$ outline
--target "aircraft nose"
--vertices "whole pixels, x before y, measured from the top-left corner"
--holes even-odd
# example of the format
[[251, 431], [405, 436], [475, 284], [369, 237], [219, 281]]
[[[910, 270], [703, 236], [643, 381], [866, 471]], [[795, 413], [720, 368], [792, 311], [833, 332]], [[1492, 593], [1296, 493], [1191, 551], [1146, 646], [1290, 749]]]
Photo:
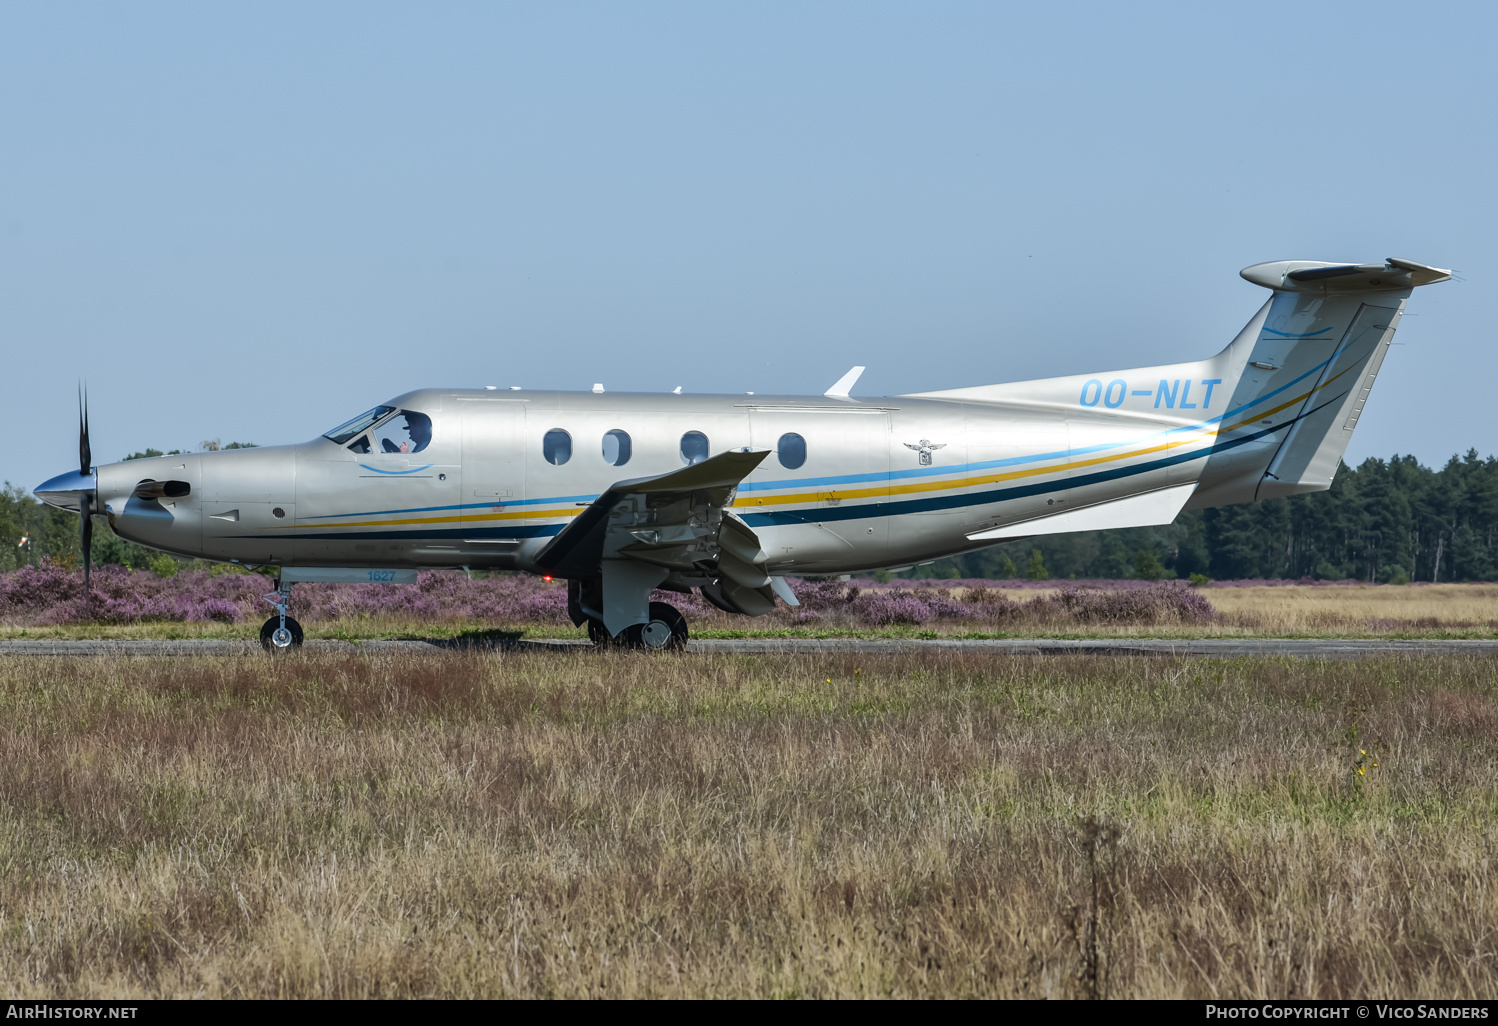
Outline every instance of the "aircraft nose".
[[91, 496], [96, 492], [97, 484], [95, 474], [84, 475], [75, 470], [55, 476], [32, 490], [37, 498], [50, 505], [67, 510], [77, 511], [81, 510], [81, 497], [86, 494]]

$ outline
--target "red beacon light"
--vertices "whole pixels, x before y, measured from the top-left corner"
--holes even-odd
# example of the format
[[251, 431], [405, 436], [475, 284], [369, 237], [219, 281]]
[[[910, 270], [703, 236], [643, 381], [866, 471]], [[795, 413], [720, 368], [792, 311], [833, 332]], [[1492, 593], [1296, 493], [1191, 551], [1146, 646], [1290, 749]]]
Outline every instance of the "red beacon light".
[[553, 581], [553, 577], [550, 575], [544, 575], [542, 579], [545, 583], [550, 583]]

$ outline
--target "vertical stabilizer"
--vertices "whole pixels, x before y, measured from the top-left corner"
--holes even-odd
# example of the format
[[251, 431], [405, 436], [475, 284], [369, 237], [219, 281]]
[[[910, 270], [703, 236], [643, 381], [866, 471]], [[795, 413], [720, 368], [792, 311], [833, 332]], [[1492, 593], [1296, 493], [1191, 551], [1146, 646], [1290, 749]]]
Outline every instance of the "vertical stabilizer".
[[1264, 474], [1255, 497], [1261, 499], [1328, 489], [1349, 442], [1400, 319], [1404, 303], [1403, 296], [1391, 305], [1360, 304], [1332, 357]]
[[1275, 291], [1222, 421], [1214, 453], [1202, 475], [1202, 486], [1190, 505], [1197, 507], [1258, 500], [1328, 489], [1368, 397], [1409, 295], [1415, 286], [1449, 279], [1450, 272], [1392, 258], [1384, 263], [1355, 265], [1291, 260], [1257, 265], [1240, 272], [1245, 279]]

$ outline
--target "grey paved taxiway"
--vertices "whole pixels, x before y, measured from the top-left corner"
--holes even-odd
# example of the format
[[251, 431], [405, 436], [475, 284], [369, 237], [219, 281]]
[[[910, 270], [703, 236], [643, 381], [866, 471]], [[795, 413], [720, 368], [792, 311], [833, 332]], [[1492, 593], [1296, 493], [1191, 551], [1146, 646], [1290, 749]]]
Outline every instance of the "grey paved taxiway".
[[[1146, 640], [1142, 639], [952, 639], [766, 639], [701, 639], [690, 642], [689, 653], [789, 654], [969, 651], [1029, 655], [1066, 655], [1184, 657], [1282, 656], [1327, 659], [1351, 659], [1384, 656], [1478, 655], [1498, 657], [1498, 640], [1263, 639]], [[0, 640], [0, 656], [133, 656], [146, 657], [245, 654], [261, 651], [258, 642], [211, 640], [58, 641], [52, 640]], [[428, 640], [355, 641], [309, 641], [304, 648], [310, 652], [436, 652], [475, 649], [494, 651], [579, 653], [590, 650], [587, 642], [570, 640]]]

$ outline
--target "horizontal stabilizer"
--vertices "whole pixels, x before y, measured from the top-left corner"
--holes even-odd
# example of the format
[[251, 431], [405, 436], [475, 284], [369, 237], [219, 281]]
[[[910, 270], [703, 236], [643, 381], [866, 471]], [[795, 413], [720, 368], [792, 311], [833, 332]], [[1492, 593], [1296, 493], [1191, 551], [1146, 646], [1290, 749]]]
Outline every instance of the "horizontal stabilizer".
[[970, 541], [990, 541], [1080, 531], [1167, 525], [1173, 522], [1196, 488], [1193, 482], [1055, 514], [968, 535]]
[[1362, 264], [1340, 264], [1315, 261], [1276, 261], [1254, 265], [1242, 270], [1239, 274], [1248, 281], [1277, 291], [1304, 292], [1395, 291], [1449, 280], [1453, 272], [1397, 258], [1388, 258], [1385, 262]]

